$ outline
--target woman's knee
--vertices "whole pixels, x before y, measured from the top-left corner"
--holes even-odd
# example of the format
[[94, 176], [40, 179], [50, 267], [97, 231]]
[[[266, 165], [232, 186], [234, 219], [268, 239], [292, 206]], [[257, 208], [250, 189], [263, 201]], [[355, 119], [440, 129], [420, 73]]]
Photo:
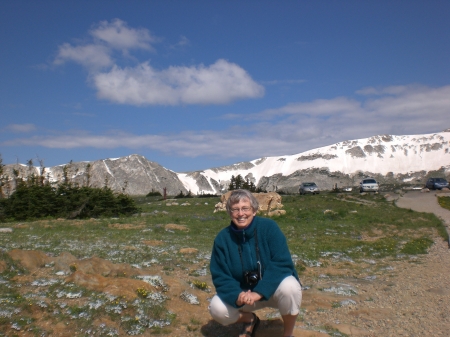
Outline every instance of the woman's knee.
[[215, 295], [212, 299], [208, 308], [211, 315], [214, 320], [223, 325], [227, 325], [235, 323], [239, 318], [239, 310], [223, 302], [219, 297], [220, 296]]
[[277, 292], [282, 296], [293, 296], [298, 297], [299, 295], [301, 299], [301, 286], [299, 282], [296, 278], [292, 276], [288, 276], [281, 282], [276, 292]]
[[301, 286], [297, 279], [293, 276], [289, 276], [282, 281], [279, 286], [274, 295], [274, 299], [276, 300], [277, 304], [279, 310], [282, 315], [294, 315], [298, 314], [302, 298]]

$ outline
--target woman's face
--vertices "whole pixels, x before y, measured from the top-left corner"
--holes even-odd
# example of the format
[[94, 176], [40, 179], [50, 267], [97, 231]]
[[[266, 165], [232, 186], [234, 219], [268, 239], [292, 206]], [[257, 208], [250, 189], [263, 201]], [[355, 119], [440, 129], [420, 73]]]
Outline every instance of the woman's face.
[[236, 225], [238, 229], [242, 229], [248, 226], [252, 221], [256, 213], [253, 209], [249, 200], [247, 199], [241, 199], [239, 203], [233, 204], [231, 207], [231, 218], [232, 222]]

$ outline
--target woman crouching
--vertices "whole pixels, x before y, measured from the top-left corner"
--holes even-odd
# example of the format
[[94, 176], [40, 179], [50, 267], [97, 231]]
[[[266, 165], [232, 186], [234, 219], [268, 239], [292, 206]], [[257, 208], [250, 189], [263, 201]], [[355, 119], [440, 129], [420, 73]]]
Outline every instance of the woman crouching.
[[260, 320], [253, 312], [264, 307], [273, 307], [279, 310], [283, 320], [285, 337], [292, 336], [302, 299], [301, 285], [288, 248], [285, 236], [273, 220], [255, 216], [259, 206], [258, 202], [251, 192], [244, 190], [235, 190], [231, 194], [226, 204], [226, 209], [231, 218], [231, 222], [229, 226], [221, 230], [215, 239], [211, 259], [210, 269], [214, 285], [217, 293], [211, 301], [209, 310], [214, 320], [224, 325], [240, 322], [244, 323], [240, 337], [254, 336]]

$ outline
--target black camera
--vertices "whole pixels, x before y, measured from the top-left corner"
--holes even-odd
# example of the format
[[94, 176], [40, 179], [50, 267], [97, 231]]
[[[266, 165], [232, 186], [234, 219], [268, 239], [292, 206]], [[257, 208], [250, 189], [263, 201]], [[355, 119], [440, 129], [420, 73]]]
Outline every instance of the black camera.
[[248, 285], [253, 286], [257, 284], [260, 279], [259, 274], [257, 271], [245, 271], [244, 273], [244, 277], [245, 281]]
[[253, 286], [257, 284], [259, 280], [263, 279], [262, 278], [262, 276], [261, 269], [262, 269], [260, 261], [257, 261], [258, 269], [257, 271], [244, 271], [244, 279], [247, 284], [251, 286]]

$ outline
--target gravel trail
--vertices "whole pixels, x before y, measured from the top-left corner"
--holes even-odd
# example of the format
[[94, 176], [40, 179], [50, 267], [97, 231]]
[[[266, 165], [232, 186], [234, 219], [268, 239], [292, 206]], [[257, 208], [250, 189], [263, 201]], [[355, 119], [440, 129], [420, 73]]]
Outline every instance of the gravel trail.
[[[334, 309], [320, 310], [310, 305], [322, 297], [321, 292], [313, 291], [309, 293], [304, 291], [304, 301], [302, 306], [307, 308], [304, 318], [303, 326], [298, 326], [294, 333], [296, 337], [342, 336], [343, 332], [346, 336], [371, 337], [395, 337], [399, 336], [418, 337], [450, 336], [450, 250], [447, 242], [436, 236], [435, 241], [427, 255], [419, 255], [407, 260], [389, 261], [389, 267], [372, 274], [376, 277], [366, 281], [363, 276], [350, 278], [341, 280], [356, 288], [358, 295], [350, 297], [354, 303]], [[440, 207], [437, 201], [437, 195], [450, 195], [450, 193], [415, 191], [410, 191], [401, 195], [389, 195], [390, 200], [395, 200], [397, 206], [420, 212], [430, 212], [435, 214], [443, 220], [449, 231], [450, 223], [450, 211]], [[321, 331], [307, 331], [310, 326], [334, 327], [339, 333], [332, 334]], [[329, 280], [320, 278], [315, 281], [315, 288], [324, 287]]]
[[438, 203], [437, 196], [450, 196], [450, 192], [432, 191], [428, 192], [416, 191], [412, 191], [406, 193], [397, 199], [396, 204], [398, 207], [411, 209], [415, 211], [433, 213], [437, 216], [443, 220], [448, 228], [450, 225], [450, 211], [441, 207]]

